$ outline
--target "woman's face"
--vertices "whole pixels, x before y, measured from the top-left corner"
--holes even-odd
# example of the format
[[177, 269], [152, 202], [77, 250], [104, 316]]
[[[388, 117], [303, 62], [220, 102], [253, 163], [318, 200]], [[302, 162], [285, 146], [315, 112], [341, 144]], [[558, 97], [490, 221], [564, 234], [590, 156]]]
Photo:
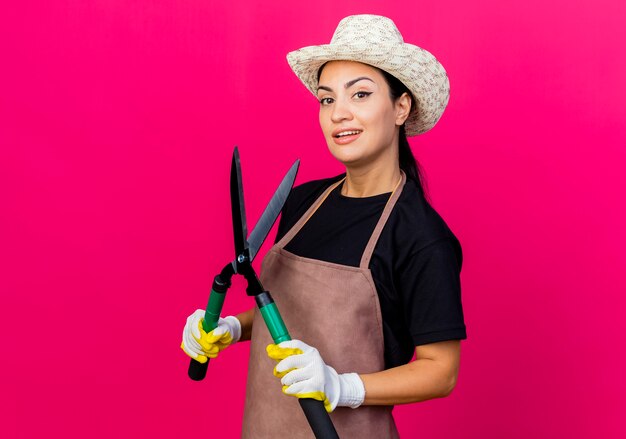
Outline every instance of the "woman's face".
[[334, 157], [348, 167], [369, 167], [378, 163], [397, 164], [398, 129], [408, 115], [409, 106], [401, 104], [409, 99], [402, 97], [395, 103], [391, 100], [387, 83], [381, 72], [371, 66], [361, 63], [349, 61], [331, 61], [324, 66], [319, 80], [317, 97], [320, 101], [319, 121], [329, 148]]

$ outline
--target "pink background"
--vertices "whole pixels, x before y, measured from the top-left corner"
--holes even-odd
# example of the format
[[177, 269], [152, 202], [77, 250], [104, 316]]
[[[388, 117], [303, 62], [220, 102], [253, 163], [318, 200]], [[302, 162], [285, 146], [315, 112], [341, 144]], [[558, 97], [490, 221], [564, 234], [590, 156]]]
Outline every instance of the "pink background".
[[[243, 405], [248, 346], [237, 345], [210, 366], [208, 379], [198, 384], [186, 378], [188, 361], [178, 346], [186, 315], [205, 305], [212, 277], [232, 255], [227, 173], [234, 144], [241, 148], [249, 222], [253, 226], [281, 176], [296, 158], [303, 159], [298, 182], [334, 175], [342, 169], [328, 153], [317, 120], [317, 102], [293, 75], [284, 58], [287, 52], [306, 45], [328, 43], [340, 18], [355, 13], [378, 13], [392, 17], [407, 40], [434, 53], [449, 72], [452, 100], [435, 129], [410, 141], [426, 172], [434, 205], [460, 239], [464, 252], [462, 283], [468, 338], [463, 344], [459, 383], [450, 397], [396, 408], [396, 417], [403, 437], [448, 438], [624, 438], [625, 382], [625, 232], [626, 98], [625, 3], [621, 0], [512, 2], [451, 0], [395, 3], [321, 0], [313, 4], [203, 1], [5, 1], [0, 8], [0, 245], [0, 340], [3, 351], [0, 366], [0, 438], [160, 437], [238, 437]], [[226, 313], [235, 313], [253, 305], [238, 280], [227, 299]]]

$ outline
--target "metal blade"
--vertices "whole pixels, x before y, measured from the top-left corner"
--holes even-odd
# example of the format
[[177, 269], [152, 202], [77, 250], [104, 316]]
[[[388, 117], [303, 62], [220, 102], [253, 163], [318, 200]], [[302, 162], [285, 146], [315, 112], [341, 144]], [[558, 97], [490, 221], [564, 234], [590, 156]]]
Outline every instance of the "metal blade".
[[233, 154], [231, 166], [230, 185], [231, 205], [233, 229], [235, 248], [235, 258], [243, 252], [248, 247], [247, 236], [247, 226], [244, 202], [243, 193], [243, 188], [239, 153], [236, 145]]
[[250, 262], [252, 262], [281, 211], [294, 183], [298, 169], [300, 161], [296, 160], [284, 178], [266, 207], [261, 217], [257, 223], [249, 238], [249, 242]]

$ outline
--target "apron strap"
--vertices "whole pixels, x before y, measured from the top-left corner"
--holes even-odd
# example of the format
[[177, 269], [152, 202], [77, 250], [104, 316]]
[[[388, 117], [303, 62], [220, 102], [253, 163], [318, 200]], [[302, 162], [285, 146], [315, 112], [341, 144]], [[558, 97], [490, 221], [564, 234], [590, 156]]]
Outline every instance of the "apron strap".
[[382, 231], [405, 185], [406, 181], [406, 174], [401, 169], [401, 178], [396, 186], [387, 202], [382, 214], [372, 234], [361, 259], [360, 266], [361, 269], [368, 269], [373, 252]]
[[304, 225], [315, 212], [319, 208], [323, 202], [334, 189], [344, 181], [346, 177], [333, 184], [322, 193], [318, 198], [298, 221], [283, 237], [280, 241], [276, 244], [277, 248], [282, 248], [289, 243], [294, 236], [299, 232]]

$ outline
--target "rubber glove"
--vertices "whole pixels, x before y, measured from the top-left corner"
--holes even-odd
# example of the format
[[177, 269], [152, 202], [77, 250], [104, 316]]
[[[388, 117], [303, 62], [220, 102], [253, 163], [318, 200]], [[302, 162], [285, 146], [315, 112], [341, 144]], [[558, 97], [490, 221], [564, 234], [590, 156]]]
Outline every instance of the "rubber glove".
[[204, 331], [202, 324], [206, 310], [198, 309], [193, 314], [188, 317], [183, 331], [181, 347], [186, 354], [197, 361], [203, 363], [207, 362], [208, 358], [216, 358], [221, 351], [230, 345], [237, 342], [241, 336], [241, 325], [238, 319], [233, 316], [228, 316], [224, 318], [219, 318], [217, 327], [208, 333]]
[[300, 398], [311, 398], [322, 401], [327, 412], [331, 413], [338, 406], [345, 406], [353, 408], [357, 408], [364, 402], [365, 390], [362, 380], [357, 373], [350, 373], [338, 374], [335, 369], [325, 364], [318, 350], [299, 340], [289, 340], [276, 345], [272, 343], [266, 347], [269, 358], [279, 361], [274, 370], [274, 375], [280, 378], [283, 385], [283, 393]]

